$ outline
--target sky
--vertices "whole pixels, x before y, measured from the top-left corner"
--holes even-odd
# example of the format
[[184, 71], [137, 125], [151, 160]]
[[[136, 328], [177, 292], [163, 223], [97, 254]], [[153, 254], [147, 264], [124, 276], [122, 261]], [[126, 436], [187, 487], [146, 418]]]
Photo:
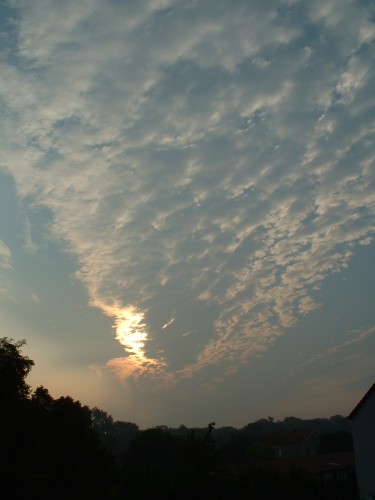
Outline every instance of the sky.
[[121, 420], [136, 422], [140, 427], [208, 424], [242, 426], [261, 417], [283, 418], [292, 415], [303, 418], [348, 415], [374, 381], [375, 351], [375, 68], [375, 8], [373, 2], [357, 0], [190, 0], [1, 0], [0, 9], [0, 313], [2, 336], [28, 340], [23, 352], [36, 362], [28, 380], [33, 388], [44, 384], [55, 398], [66, 394], [92, 407], [97, 406]]

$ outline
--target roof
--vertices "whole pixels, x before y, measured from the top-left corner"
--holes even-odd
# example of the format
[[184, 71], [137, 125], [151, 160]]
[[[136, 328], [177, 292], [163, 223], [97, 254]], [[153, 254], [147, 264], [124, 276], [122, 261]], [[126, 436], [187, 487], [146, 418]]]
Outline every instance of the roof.
[[281, 472], [285, 472], [289, 471], [291, 467], [297, 467], [295, 468], [306, 470], [313, 473], [323, 473], [333, 471], [351, 469], [355, 467], [354, 452], [346, 452], [344, 453], [340, 453], [320, 455], [315, 455], [290, 459], [281, 459], [272, 461], [270, 460], [266, 461], [258, 460], [258, 465], [262, 466], [262, 461], [264, 466], [272, 467], [273, 466], [280, 470]]
[[323, 474], [335, 471], [353, 470], [355, 466], [354, 452], [344, 452], [339, 453], [318, 455], [312, 455], [304, 457], [299, 457], [291, 459], [284, 458], [276, 459], [257, 459], [252, 461], [252, 462], [240, 464], [231, 464], [228, 468], [234, 473], [240, 473], [252, 468], [264, 468], [276, 470], [286, 475], [290, 470], [294, 468], [307, 471], [314, 474]]
[[269, 446], [287, 446], [298, 445], [303, 443], [312, 435], [317, 432], [314, 430], [303, 430], [301, 431], [277, 432], [269, 433], [262, 437], [260, 441], [261, 444]]
[[373, 384], [370, 388], [362, 398], [352, 411], [347, 418], [351, 420], [358, 412], [360, 408], [362, 408], [366, 402], [375, 391], [375, 383], [373, 383]]

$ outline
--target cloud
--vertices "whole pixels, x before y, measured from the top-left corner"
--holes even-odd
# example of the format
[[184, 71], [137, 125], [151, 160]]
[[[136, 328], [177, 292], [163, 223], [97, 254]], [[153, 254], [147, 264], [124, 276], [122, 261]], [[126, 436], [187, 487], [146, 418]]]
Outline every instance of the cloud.
[[32, 293], [31, 298], [33, 302], [40, 304], [40, 300], [37, 294], [36, 293]]
[[1, 240], [0, 241], [0, 268], [7, 269], [12, 269], [11, 260], [12, 257], [11, 252], [7, 245]]
[[36, 252], [37, 252], [38, 246], [33, 242], [31, 234], [31, 225], [29, 220], [26, 216], [24, 223], [24, 240], [25, 240], [24, 244], [24, 248], [27, 252], [32, 254]]
[[25, 203], [47, 207], [51, 215], [50, 234], [67, 244], [67, 251], [77, 258], [77, 277], [86, 287], [92, 304], [114, 319], [115, 335], [128, 352], [122, 360], [111, 360], [108, 365], [126, 377], [147, 373], [188, 376], [219, 362], [232, 369], [270, 347], [278, 336], [319, 305], [315, 297], [326, 277], [347, 267], [357, 243], [373, 238], [375, 213], [373, 119], [373, 42], [375, 34], [370, 9], [348, 1], [343, 11], [334, 2], [292, 3], [207, 2], [199, 5], [179, 1], [105, 2], [65, 2], [57, 7], [51, 0], [30, 2], [14, 1], [17, 39], [11, 59], [1, 58], [0, 98], [5, 114], [1, 126], [3, 164], [15, 177], [18, 193]]
[[302, 363], [295, 366], [289, 370], [287, 378], [282, 382], [284, 382], [291, 378], [295, 373], [299, 371], [303, 368], [304, 369], [308, 366], [317, 363], [326, 358], [334, 358], [336, 354], [341, 352], [354, 345], [363, 341], [367, 338], [373, 336], [375, 333], [375, 326], [370, 327], [358, 329], [347, 332], [346, 334], [349, 338], [343, 342], [337, 344], [332, 347], [325, 349], [319, 353], [311, 357]]

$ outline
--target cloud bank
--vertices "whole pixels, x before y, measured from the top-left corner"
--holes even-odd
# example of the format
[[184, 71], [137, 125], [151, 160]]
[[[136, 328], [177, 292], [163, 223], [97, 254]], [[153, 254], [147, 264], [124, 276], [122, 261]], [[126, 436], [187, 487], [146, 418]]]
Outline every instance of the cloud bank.
[[[375, 209], [374, 130], [374, 12], [369, 3], [349, 1], [280, 2], [212, 1], [196, 3], [163, 0], [55, 2], [51, 0], [12, 1], [2, 36], [5, 42], [0, 61], [1, 152], [1, 168], [11, 171], [24, 204], [27, 208], [46, 207], [51, 215], [50, 233], [77, 259], [77, 277], [89, 291], [90, 303], [114, 319], [115, 336], [125, 348], [125, 357], [108, 362], [120, 376], [189, 377], [206, 368], [221, 363], [226, 374], [255, 354], [267, 350], [279, 335], [319, 306], [319, 290], [326, 277], [346, 267], [357, 244], [370, 244], [374, 234]], [[8, 265], [8, 247], [0, 243], [0, 265]]]

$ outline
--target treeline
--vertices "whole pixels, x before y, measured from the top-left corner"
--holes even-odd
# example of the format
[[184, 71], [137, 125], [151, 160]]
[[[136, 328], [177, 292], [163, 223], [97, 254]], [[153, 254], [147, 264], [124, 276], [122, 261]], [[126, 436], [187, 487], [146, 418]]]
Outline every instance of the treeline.
[[[281, 433], [293, 431], [308, 431], [315, 430], [320, 433], [320, 441], [316, 451], [321, 454], [352, 451], [353, 447], [350, 422], [344, 417], [337, 415], [330, 418], [301, 419], [294, 417], [287, 417], [280, 421], [270, 417], [252, 422], [239, 429], [229, 426], [218, 428], [213, 427], [209, 435], [215, 444], [215, 448], [227, 460], [243, 461], [249, 458], [262, 458], [270, 452], [258, 445], [264, 435], [271, 433]], [[104, 446], [115, 453], [126, 452], [132, 439], [141, 432], [135, 423], [116, 421], [106, 412], [97, 408], [92, 409], [93, 426], [98, 433]], [[182, 424], [177, 429], [161, 425], [154, 428], [168, 434], [173, 438], [192, 439], [204, 439], [207, 433], [207, 427], [199, 428], [195, 427], [190, 428]], [[230, 457], [231, 453], [237, 456]]]
[[[121, 472], [117, 490], [118, 498], [152, 498], [215, 499], [298, 500], [302, 498], [306, 500], [341, 500], [352, 499], [355, 491], [355, 480], [334, 485], [329, 489], [319, 481], [317, 477], [305, 471], [291, 467], [286, 474], [277, 469], [257, 467], [258, 461], [277, 458], [274, 449], [262, 444], [262, 437], [272, 432], [285, 432], [297, 430], [311, 430], [314, 421], [295, 419], [296, 426], [288, 427], [292, 422], [291, 417], [280, 423], [266, 418], [250, 424], [241, 429], [226, 427], [215, 429], [213, 422], [202, 428], [189, 428], [183, 425], [178, 428], [170, 428], [162, 426], [140, 431], [134, 423], [116, 422], [107, 413], [95, 408], [93, 412], [93, 424], [101, 438], [103, 445], [111, 449], [117, 458]], [[352, 440], [345, 417], [336, 416], [329, 419], [318, 419], [324, 430], [329, 431], [321, 434], [317, 452], [321, 454], [352, 451]]]
[[68, 396], [54, 399], [43, 386], [31, 391], [25, 379], [35, 363], [22, 353], [23, 341], [17, 342], [5, 337], [0, 340], [0, 497], [8, 500], [19, 499], [138, 499], [162, 497], [168, 499], [273, 499], [323, 499], [316, 478], [306, 472], [291, 469], [287, 475], [274, 470], [243, 469], [234, 473], [230, 465], [247, 463], [252, 460], [270, 456], [270, 450], [260, 444], [262, 436], [270, 432], [281, 432], [292, 430], [316, 429], [321, 432], [320, 452], [348, 451], [352, 446], [348, 423], [343, 417], [337, 416], [327, 419], [302, 420], [291, 416], [279, 422], [270, 417], [247, 425], [241, 429], [230, 427], [216, 428], [213, 422], [202, 428], [188, 428], [183, 425], [177, 428], [161, 426], [141, 431], [135, 423], [116, 421], [106, 412], [97, 408], [91, 409]]

